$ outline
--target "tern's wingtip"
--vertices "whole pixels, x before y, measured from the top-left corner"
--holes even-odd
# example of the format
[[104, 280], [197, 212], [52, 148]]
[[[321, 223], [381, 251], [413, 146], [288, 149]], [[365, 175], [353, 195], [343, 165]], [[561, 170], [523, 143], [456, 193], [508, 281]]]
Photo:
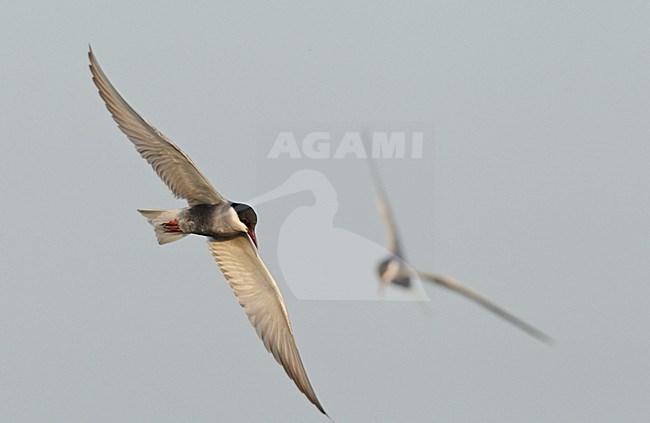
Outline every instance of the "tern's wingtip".
[[529, 334], [539, 341], [545, 344], [550, 347], [554, 346], [557, 342], [554, 338], [550, 336], [545, 333], [535, 329], [536, 330], [531, 330], [527, 331]]
[[331, 416], [327, 413], [319, 402], [315, 402], [317, 403], [313, 403], [322, 414], [328, 418], [331, 422], [335, 423], [335, 422]]
[[549, 336], [545, 335], [541, 338], [540, 338], [542, 342], [543, 342], [550, 347], [553, 347], [557, 342], [557, 340]]

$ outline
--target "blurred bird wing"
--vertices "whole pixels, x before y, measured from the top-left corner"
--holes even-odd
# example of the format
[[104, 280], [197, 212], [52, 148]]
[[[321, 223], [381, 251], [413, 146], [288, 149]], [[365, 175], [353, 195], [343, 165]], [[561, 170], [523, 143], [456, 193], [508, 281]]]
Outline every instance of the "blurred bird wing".
[[554, 340], [544, 333], [516, 317], [498, 306], [473, 289], [460, 283], [459, 281], [445, 276], [422, 271], [417, 271], [419, 277], [449, 289], [458, 293], [475, 302], [526, 332], [530, 335], [546, 343], [551, 344]]
[[399, 257], [402, 257], [401, 248], [394, 217], [383, 186], [379, 177], [377, 170], [374, 165], [373, 161], [369, 158], [367, 161], [369, 166], [372, 180], [375, 191], [377, 206], [383, 220], [387, 236], [388, 245], [387, 246], [390, 252]]

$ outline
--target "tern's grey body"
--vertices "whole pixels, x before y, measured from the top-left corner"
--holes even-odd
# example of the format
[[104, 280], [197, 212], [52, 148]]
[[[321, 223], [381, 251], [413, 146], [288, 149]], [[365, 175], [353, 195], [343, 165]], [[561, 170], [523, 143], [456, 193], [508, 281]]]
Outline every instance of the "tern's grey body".
[[183, 233], [189, 233], [216, 238], [223, 236], [233, 235], [239, 232], [239, 217], [236, 213], [232, 202], [219, 204], [201, 204], [183, 209], [178, 213], [178, 221], [177, 226], [181, 229]]
[[176, 197], [186, 199], [190, 207], [178, 210], [139, 210], [154, 228], [159, 244], [167, 244], [193, 233], [208, 237], [208, 246], [226, 279], [266, 348], [282, 366], [299, 389], [322, 413], [326, 414], [318, 400], [305, 371], [296, 344], [283, 299], [274, 280], [257, 253], [255, 230], [257, 216], [250, 206], [229, 201], [219, 194], [185, 154], [160, 132], [141, 117], [117, 92], [101, 69], [91, 50], [89, 56], [93, 80], [110, 113], [120, 129], [133, 143], [140, 154], [151, 166]]
[[451, 278], [444, 276], [419, 270], [413, 270], [407, 263], [398, 236], [393, 214], [373, 163], [369, 161], [370, 168], [377, 199], [377, 205], [385, 225], [388, 241], [388, 248], [392, 254], [383, 260], [377, 268], [382, 289], [387, 285], [391, 284], [404, 288], [410, 288], [414, 277], [429, 281], [458, 293], [466, 297], [513, 324], [543, 342], [550, 343], [552, 338], [501, 308], [473, 289]]

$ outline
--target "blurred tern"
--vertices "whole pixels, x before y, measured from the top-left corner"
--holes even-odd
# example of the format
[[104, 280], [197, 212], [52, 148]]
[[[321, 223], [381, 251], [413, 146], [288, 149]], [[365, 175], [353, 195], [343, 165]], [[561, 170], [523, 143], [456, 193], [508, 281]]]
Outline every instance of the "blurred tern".
[[380, 263], [377, 270], [380, 278], [381, 290], [390, 284], [409, 289], [412, 284], [413, 278], [423, 279], [456, 292], [475, 302], [504, 319], [541, 341], [549, 344], [553, 342], [552, 338], [501, 308], [472, 288], [464, 285], [452, 278], [420, 270], [414, 270], [406, 261], [398, 235], [394, 218], [384, 190], [372, 160], [368, 160], [376, 195], [377, 205], [385, 226], [388, 240], [387, 247], [392, 254]]
[[[276, 247], [279, 269], [286, 285], [296, 298], [308, 300], [405, 301], [429, 301], [423, 286], [419, 280], [414, 282], [410, 290], [391, 290], [379, 297], [373, 267], [378, 257], [382, 257], [390, 253], [385, 247], [335, 223], [335, 218], [339, 210], [338, 194], [328, 177], [322, 172], [312, 169], [301, 169], [294, 172], [282, 183], [273, 189], [247, 202], [258, 210], [267, 202], [282, 198], [285, 204], [292, 204], [288, 197], [297, 193], [309, 192], [314, 199], [307, 204], [301, 203], [276, 224], [279, 229]], [[309, 228], [309, 237], [305, 237], [305, 228]]]
[[130, 107], [109, 81], [99, 65], [91, 49], [89, 53], [90, 67], [94, 82], [110, 113], [120, 129], [133, 143], [140, 154], [151, 166], [176, 197], [187, 200], [190, 207], [178, 210], [138, 210], [154, 228], [159, 244], [166, 244], [192, 234], [208, 237], [208, 246], [222, 272], [266, 348], [282, 366], [298, 388], [319, 411], [326, 415], [309, 381], [300, 357], [282, 296], [275, 282], [257, 253], [255, 229], [257, 218], [255, 211], [248, 205], [231, 202], [218, 193], [188, 157], [168, 139]]

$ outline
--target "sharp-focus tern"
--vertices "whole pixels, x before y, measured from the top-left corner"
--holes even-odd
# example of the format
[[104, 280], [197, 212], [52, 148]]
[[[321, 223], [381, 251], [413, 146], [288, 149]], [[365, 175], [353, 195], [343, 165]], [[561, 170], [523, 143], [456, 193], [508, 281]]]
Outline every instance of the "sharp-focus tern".
[[420, 270], [412, 270], [411, 266], [407, 264], [397, 232], [395, 221], [383, 187], [371, 158], [368, 161], [376, 195], [377, 205], [385, 226], [387, 237], [387, 247], [392, 254], [380, 263], [377, 270], [380, 278], [381, 290], [390, 284], [409, 289], [411, 287], [413, 278], [418, 278], [429, 281], [458, 293], [473, 301], [518, 327], [532, 336], [548, 344], [552, 343], [554, 339], [506, 311], [489, 300], [484, 296], [470, 287], [464, 285], [452, 278], [441, 275]]
[[301, 360], [281, 293], [257, 252], [257, 242], [255, 231], [258, 216], [250, 206], [229, 201], [219, 194], [185, 154], [160, 132], [139, 115], [121, 96], [109, 81], [90, 49], [89, 54], [91, 72], [99, 93], [120, 130], [130, 139], [140, 154], [151, 166], [176, 197], [187, 200], [190, 207], [178, 210], [138, 210], [154, 228], [159, 244], [167, 244], [191, 234], [196, 234], [208, 237], [208, 246], [222, 272], [266, 348], [281, 365], [300, 390], [323, 414], [327, 415], [320, 403], [309, 381]]

